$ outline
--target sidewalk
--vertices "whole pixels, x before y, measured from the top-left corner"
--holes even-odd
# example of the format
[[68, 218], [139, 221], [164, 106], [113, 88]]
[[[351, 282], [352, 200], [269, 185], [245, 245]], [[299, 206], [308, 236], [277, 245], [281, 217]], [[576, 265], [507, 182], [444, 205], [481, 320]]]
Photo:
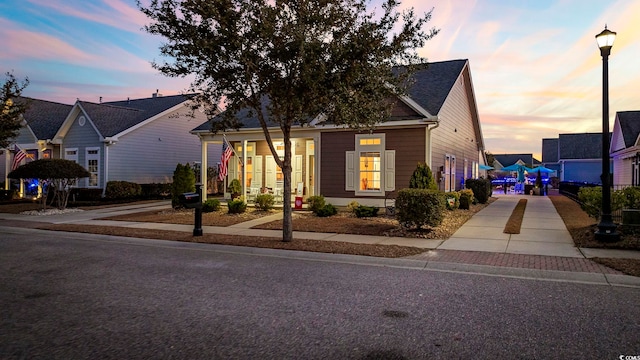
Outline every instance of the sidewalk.
[[[436, 240], [412, 238], [305, 232], [294, 232], [294, 239], [304, 239], [348, 242], [366, 244], [411, 246], [425, 249], [425, 253], [411, 257], [409, 259], [485, 266], [609, 274], [621, 274], [616, 271], [588, 260], [593, 257], [610, 257], [640, 259], [640, 252], [634, 251], [599, 249], [579, 249], [575, 247], [569, 233], [550, 200], [544, 196], [497, 195], [498, 199], [475, 215], [447, 240]], [[130, 205], [75, 213], [44, 216], [31, 216], [0, 213], [0, 219], [11, 221], [34, 221], [52, 223], [69, 223], [155, 229], [193, 232], [193, 225], [186, 225], [100, 220], [105, 217], [151, 210], [170, 209], [168, 201], [159, 203]], [[279, 230], [263, 230], [250, 228], [259, 224], [281, 219], [282, 212], [274, 215], [227, 227], [203, 226], [203, 233], [247, 236], [280, 237], [283, 233]], [[503, 229], [515, 206], [521, 198], [527, 198], [527, 203], [520, 234], [504, 234]]]

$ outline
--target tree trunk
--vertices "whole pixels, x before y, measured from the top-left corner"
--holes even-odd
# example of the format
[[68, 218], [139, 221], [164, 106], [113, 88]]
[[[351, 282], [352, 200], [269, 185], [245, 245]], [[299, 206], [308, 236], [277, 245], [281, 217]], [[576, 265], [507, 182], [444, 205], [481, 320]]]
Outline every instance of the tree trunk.
[[292, 170], [291, 163], [292, 156], [291, 151], [290, 131], [283, 131], [284, 138], [285, 154], [283, 162], [282, 170], [284, 178], [283, 201], [283, 242], [291, 242], [293, 238], [292, 210], [291, 203], [291, 174]]

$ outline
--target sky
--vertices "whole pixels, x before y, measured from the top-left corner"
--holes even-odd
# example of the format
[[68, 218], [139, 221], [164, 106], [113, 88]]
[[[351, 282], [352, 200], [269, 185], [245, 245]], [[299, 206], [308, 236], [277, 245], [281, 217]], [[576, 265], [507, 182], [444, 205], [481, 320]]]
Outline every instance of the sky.
[[[432, 20], [425, 26], [439, 28], [441, 32], [418, 51], [431, 62], [468, 58], [486, 150], [494, 154], [515, 153], [533, 154], [540, 161], [542, 138], [554, 138], [563, 133], [602, 132], [602, 59], [594, 37], [606, 26], [618, 34], [609, 59], [610, 126], [612, 130], [616, 111], [640, 110], [640, 65], [640, 0], [597, 1], [588, 0], [403, 0], [400, 8], [414, 8], [418, 15], [433, 9]], [[0, 38], [3, 46], [0, 52], [0, 72], [12, 71], [19, 80], [28, 77], [31, 82], [22, 95], [34, 98], [72, 104], [78, 99], [96, 102], [148, 97], [157, 90], [164, 95], [180, 94], [188, 89], [189, 79], [165, 77], [151, 67], [151, 62], [164, 60], [159, 54], [162, 38], [148, 34], [141, 28], [150, 21], [137, 8], [135, 0], [0, 0]], [[373, 0], [372, 7], [381, 1]]]

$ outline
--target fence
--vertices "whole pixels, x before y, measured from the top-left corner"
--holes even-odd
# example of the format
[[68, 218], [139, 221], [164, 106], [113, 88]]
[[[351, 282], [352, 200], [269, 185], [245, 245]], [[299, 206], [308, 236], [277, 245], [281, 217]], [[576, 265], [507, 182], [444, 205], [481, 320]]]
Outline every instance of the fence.
[[[578, 193], [581, 188], [586, 187], [592, 187], [601, 186], [601, 184], [588, 183], [584, 182], [560, 182], [559, 187], [559, 192], [564, 195], [570, 198], [582, 206], [582, 207], [589, 206], [581, 202], [578, 197]], [[623, 209], [611, 210], [612, 221], [618, 224], [622, 223], [622, 219]], [[632, 185], [621, 184], [617, 184], [612, 186], [612, 191], [622, 190], [628, 187], [631, 187]]]

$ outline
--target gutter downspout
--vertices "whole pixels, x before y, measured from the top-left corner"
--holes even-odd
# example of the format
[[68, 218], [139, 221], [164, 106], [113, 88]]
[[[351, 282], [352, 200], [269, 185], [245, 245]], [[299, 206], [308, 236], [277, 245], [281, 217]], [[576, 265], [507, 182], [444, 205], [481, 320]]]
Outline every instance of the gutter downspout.
[[104, 142], [105, 144], [104, 165], [104, 181], [102, 193], [102, 195], [103, 199], [106, 195], [106, 184], [108, 183], [109, 173], [109, 146], [115, 144], [116, 140], [113, 139], [109, 137], [110, 138], [105, 138]]
[[426, 133], [425, 135], [428, 142], [428, 144], [425, 150], [425, 162], [429, 167], [429, 168], [433, 169], [432, 158], [432, 148], [431, 131], [439, 127], [440, 123], [438, 117], [436, 116], [432, 118], [432, 119], [436, 121], [433, 127], [430, 127], [431, 124], [428, 124], [426, 128]]

